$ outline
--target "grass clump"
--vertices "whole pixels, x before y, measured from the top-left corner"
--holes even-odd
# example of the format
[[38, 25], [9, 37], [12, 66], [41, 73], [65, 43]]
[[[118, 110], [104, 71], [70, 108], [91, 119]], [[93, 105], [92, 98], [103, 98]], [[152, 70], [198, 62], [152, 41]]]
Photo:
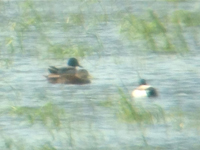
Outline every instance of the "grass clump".
[[184, 29], [180, 26], [179, 22], [175, 22], [172, 27], [171, 25], [170, 27], [170, 22], [167, 22], [162, 19], [161, 18], [157, 13], [151, 10], [148, 12], [148, 16], [146, 19], [142, 19], [132, 14], [129, 14], [122, 19], [121, 24], [121, 31], [120, 29], [121, 34], [131, 41], [138, 40], [139, 40], [146, 43], [148, 49], [158, 52], [178, 52], [180, 53], [189, 51], [188, 45], [186, 40], [184, 36]]
[[120, 93], [119, 104], [119, 110], [118, 117], [122, 120], [130, 123], [132, 122], [140, 124], [153, 124], [156, 122], [165, 121], [165, 114], [163, 109], [157, 105], [153, 105], [155, 106], [151, 108], [146, 108], [141, 105], [137, 105], [131, 102], [128, 97], [124, 94], [124, 93], [120, 88], [119, 93]]
[[3, 143], [4, 144], [0, 147], [7, 150], [28, 150], [26, 149], [33, 150], [56, 150], [56, 148], [51, 144], [53, 143], [48, 142], [44, 144], [40, 145], [31, 145], [25, 142], [24, 140], [20, 139], [13, 138], [9, 137], [6, 136], [8, 135], [1, 135], [1, 140]]
[[93, 52], [93, 48], [86, 44], [85, 45], [79, 44], [74, 44], [70, 45], [51, 45], [48, 49], [48, 51], [52, 54], [53, 54], [54, 57], [59, 58], [65, 58], [67, 56], [82, 57], [86, 56], [92, 53]]
[[50, 127], [59, 127], [61, 124], [61, 118], [64, 114], [64, 111], [51, 103], [47, 103], [47, 104], [39, 108], [29, 107], [13, 107], [11, 111], [11, 113], [18, 116], [22, 116], [26, 118], [27, 119], [29, 123], [33, 124], [37, 121], [39, 121], [44, 125]]
[[48, 143], [43, 145], [37, 150], [57, 150], [54, 146], [53, 147], [51, 143]]
[[85, 22], [84, 15], [80, 12], [81, 13], [76, 13], [72, 14], [74, 13], [70, 14], [70, 15], [68, 19], [68, 22], [69, 24], [78, 25], [82, 26], [84, 23]]
[[176, 24], [177, 23], [181, 23], [186, 26], [188, 27], [192, 26], [196, 26], [200, 25], [200, 14], [198, 12], [194, 12], [183, 10], [176, 10], [178, 11], [174, 11], [171, 16], [170, 18], [172, 22]]
[[8, 150], [14, 150], [12, 149], [17, 150], [25, 150], [26, 148], [25, 143], [21, 143], [23, 142], [17, 140], [17, 141], [9, 137], [3, 136], [1, 136], [2, 139], [4, 143], [4, 148]]

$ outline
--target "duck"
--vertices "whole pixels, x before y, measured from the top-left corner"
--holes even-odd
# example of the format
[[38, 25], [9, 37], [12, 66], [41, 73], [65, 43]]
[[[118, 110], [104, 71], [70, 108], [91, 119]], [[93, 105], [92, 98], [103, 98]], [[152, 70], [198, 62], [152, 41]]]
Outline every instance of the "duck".
[[78, 66], [82, 68], [82, 66], [81, 66], [76, 58], [70, 58], [68, 61], [68, 66], [66, 67], [56, 68], [58, 67], [51, 66], [47, 69], [49, 70], [50, 74], [45, 76], [49, 82], [55, 84], [55, 83], [70, 84], [87, 84], [91, 82], [89, 78], [90, 76], [87, 70], [85, 69], [81, 69], [77, 70], [76, 67]]
[[145, 79], [140, 79], [139, 84], [139, 86], [135, 89], [132, 91], [132, 96], [135, 98], [150, 97], [157, 97], [158, 95], [157, 90], [153, 87], [150, 85], [148, 85]]
[[77, 71], [75, 75], [75, 78], [72, 78], [74, 79], [69, 82], [72, 84], [86, 84], [91, 83], [90, 79], [91, 77], [86, 69], [81, 69], [77, 70]]
[[48, 69], [51, 74], [66, 74], [68, 72], [75, 73], [76, 67], [79, 66], [77, 67], [82, 67], [79, 63], [77, 59], [75, 58], [69, 58], [68, 63], [67, 61], [67, 65], [69, 66], [65, 67], [58, 68], [54, 66], [50, 66]]
[[63, 74], [51, 74], [47, 76], [46, 77], [49, 82], [54, 84], [58, 83], [63, 84], [79, 84], [79, 85], [83, 84], [87, 84], [91, 83], [90, 78], [90, 76], [87, 70], [85, 69], [81, 69], [77, 70], [75, 74], [67, 74], [69, 73]]

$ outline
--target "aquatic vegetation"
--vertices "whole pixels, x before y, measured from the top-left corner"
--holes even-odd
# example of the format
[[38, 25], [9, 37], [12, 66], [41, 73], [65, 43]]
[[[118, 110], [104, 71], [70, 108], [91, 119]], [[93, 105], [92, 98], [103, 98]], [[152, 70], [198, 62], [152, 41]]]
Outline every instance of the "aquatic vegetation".
[[54, 146], [53, 147], [51, 143], [45, 143], [47, 144], [43, 144], [40, 148], [37, 149], [40, 150], [57, 150]]
[[30, 107], [16, 107], [18, 106], [12, 107], [11, 112], [14, 115], [20, 116], [24, 116], [29, 123], [34, 124], [34, 123], [39, 121], [40, 122], [44, 125], [48, 127], [59, 127], [61, 124], [61, 118], [64, 114], [64, 111], [51, 103], [47, 103], [47, 104], [43, 106], [38, 108]]
[[198, 12], [183, 10], [178, 10], [174, 11], [170, 17], [170, 19], [173, 23], [178, 24], [176, 23], [180, 23], [186, 26], [187, 27], [192, 27], [200, 25], [200, 20], [199, 22], [200, 16], [200, 14]]
[[66, 56], [75, 57], [83, 57], [92, 53], [93, 52], [93, 48], [88, 45], [84, 44], [86, 45], [76, 44], [70, 44], [72, 45], [68, 44], [70, 45], [50, 45], [48, 49], [48, 50], [51, 55], [52, 53], [54, 57], [59, 58], [65, 58]]
[[119, 109], [118, 118], [119, 116], [120, 120], [125, 121], [131, 123], [137, 123], [141, 125], [144, 124], [153, 124], [157, 122], [164, 121], [165, 121], [165, 115], [164, 111], [160, 106], [156, 105], [152, 106], [154, 107], [146, 108], [141, 105], [137, 105], [133, 103], [132, 103], [131, 99], [128, 98], [120, 88], [119, 90], [120, 97], [119, 102]]
[[[118, 93], [110, 83], [103, 83], [99, 85], [100, 78], [104, 78], [105, 74], [98, 74], [102, 77], [94, 79], [98, 82], [86, 88], [80, 87], [57, 85], [47, 85], [41, 77], [46, 70], [45, 69], [49, 63], [44, 61], [55, 61], [51, 59], [60, 59], [72, 57], [86, 57], [92, 55], [91, 59], [95, 59], [101, 56], [108, 58], [108, 62], [105, 62], [105, 69], [111, 69], [123, 72], [124, 58], [129, 55], [129, 48], [119, 35], [118, 28], [120, 24], [120, 32], [124, 39], [133, 44], [135, 42], [149, 50], [154, 52], [181, 53], [190, 51], [190, 46], [188, 43], [188, 39], [192, 41], [190, 34], [195, 35], [197, 45], [199, 40], [198, 36], [199, 16], [198, 11], [178, 10], [178, 7], [160, 12], [156, 9], [147, 11], [141, 9], [145, 3], [135, 9], [131, 0], [120, 1], [86, 0], [64, 1], [60, 2], [53, 0], [41, 1], [27, 0], [22, 1], [8, 1], [0, 2], [1, 14], [3, 17], [1, 25], [2, 36], [1, 39], [1, 56], [0, 66], [2, 69], [2, 77], [7, 76], [7, 72], [16, 74], [4, 79], [12, 83], [11, 85], [1, 84], [2, 108], [12, 103], [9, 110], [1, 110], [2, 123], [1, 125], [2, 131], [6, 131], [5, 137], [1, 136], [3, 149], [15, 149], [19, 150], [28, 149], [39, 150], [72, 149], [140, 149], [166, 149], [159, 146], [148, 146], [144, 131], [145, 130], [151, 131], [151, 127], [158, 126], [164, 130], [169, 127], [176, 127], [177, 131], [194, 130], [199, 131], [199, 112], [187, 114], [180, 110], [166, 110], [158, 105], [151, 103], [147, 106], [134, 103], [129, 94], [119, 88]], [[26, 137], [30, 137], [29, 133], [39, 126], [41, 132], [48, 130], [39, 144], [34, 139], [30, 139], [35, 145], [26, 144]], [[128, 138], [127, 134], [130, 130], [126, 129], [127, 125], [134, 132], [139, 131], [139, 135], [135, 134], [136, 138], [143, 139], [143, 142], [131, 145], [129, 141], [122, 140], [123, 144], [117, 144], [118, 140], [123, 136]], [[106, 88], [103, 93], [100, 88], [110, 87], [111, 89], [110, 97], [101, 99], [107, 94]], [[99, 69], [100, 60], [91, 64], [92, 69], [98, 73], [95, 69]], [[16, 124], [14, 133], [10, 127], [5, 125], [12, 123], [13, 119]], [[49, 101], [49, 97], [53, 97], [54, 102], [59, 104], [48, 103], [42, 106], [42, 102]], [[120, 65], [119, 68], [109, 64], [112, 59]], [[182, 0], [166, 0], [175, 4]], [[14, 65], [10, 70], [3, 69], [11, 66]], [[68, 86], [73, 90], [68, 93]], [[142, 10], [147, 15], [141, 14]], [[37, 57], [46, 59], [38, 60]], [[26, 72], [30, 73], [25, 78]], [[97, 93], [99, 88], [102, 93]], [[122, 124], [122, 130], [118, 127]], [[112, 78], [108, 75], [108, 80]], [[20, 139], [15, 139], [16, 135]], [[37, 101], [37, 104], [31, 105]], [[24, 103], [29, 106], [23, 106]], [[186, 60], [185, 64], [190, 61]], [[93, 85], [97, 87], [93, 89]], [[94, 90], [91, 94], [90, 90]], [[130, 138], [132, 142], [132, 134]], [[48, 141], [48, 137], [52, 138]], [[132, 68], [130, 71], [132, 75]]]
[[184, 2], [189, 0], [165, 0], [163, 1], [174, 2]]
[[[103, 47], [103, 44], [98, 34], [91, 31], [101, 23], [106, 23], [115, 19], [115, 22], [121, 26], [120, 32], [128, 39], [133, 42], [137, 40], [147, 47], [148, 50], [159, 52], [176, 52], [180, 53], [189, 51], [189, 47], [184, 35], [185, 29], [181, 24], [185, 24], [185, 26], [197, 26], [199, 18], [198, 12], [194, 12], [179, 10], [167, 15], [172, 15], [172, 17], [168, 16], [163, 18], [158, 15], [158, 12], [152, 11], [148, 11], [148, 17], [144, 19], [131, 13], [125, 13], [118, 11], [112, 14], [107, 13], [106, 7], [105, 7], [103, 2], [99, 0], [92, 0], [82, 1], [80, 6], [75, 7], [76, 12], [69, 12], [65, 11], [56, 13], [54, 10], [49, 10], [45, 7], [40, 9], [37, 7], [41, 3], [30, 0], [15, 3], [18, 7], [18, 14], [15, 19], [9, 21], [9, 29], [11, 31], [5, 38], [9, 51], [13, 53], [19, 51], [24, 52], [31, 51], [38, 51], [34, 53], [38, 56], [39, 54], [44, 55], [50, 53], [55, 54], [57, 58], [63, 58], [60, 56], [70, 56], [74, 55], [84, 57], [92, 54], [91, 51], [97, 51], [93, 44], [88, 44], [88, 41], [78, 41], [75, 36], [73, 43], [71, 46], [65, 45], [65, 43], [60, 41], [58, 42], [56, 38], [51, 38], [51, 31], [56, 31], [57, 37], [60, 33], [73, 34], [69, 32], [77, 28], [78, 32], [83, 31], [85, 35], [92, 36], [96, 38], [98, 46]], [[27, 41], [34, 43], [36, 39], [39, 40], [38, 47], [42, 47], [42, 50], [31, 48], [27, 51]], [[97, 14], [93, 13], [97, 7], [101, 13]], [[49, 6], [53, 5], [53, 1], [50, 1]], [[66, 38], [65, 42], [71, 42]], [[170, 18], [167, 23], [166, 18]], [[35, 33], [32, 37], [30, 33]], [[59, 19], [56, 17], [61, 15]], [[172, 22], [174, 26], [171, 26]]]
[[3, 58], [5, 59], [1, 59], [0, 61], [0, 65], [1, 67], [10, 68], [8, 67], [12, 66], [13, 62], [13, 59], [11, 58]]
[[112, 99], [108, 99], [104, 101], [99, 103], [100, 106], [105, 107], [109, 107], [109, 108], [113, 106], [114, 105]]
[[80, 11], [80, 13], [72, 14], [71, 13], [68, 19], [68, 23], [70, 24], [70, 23], [74, 25], [74, 24], [77, 25], [83, 25], [84, 23], [84, 19], [85, 21], [84, 16]]
[[[144, 39], [146, 42], [149, 48], [154, 51], [158, 51], [162, 48], [166, 49], [168, 51], [173, 51], [174, 49], [174, 47], [170, 41], [166, 34], [166, 28], [157, 17], [154, 13], [150, 12], [152, 19], [151, 21], [141, 19], [132, 14], [129, 14], [123, 18], [121, 25], [121, 29], [120, 32], [131, 41]], [[162, 44], [159, 46], [155, 36], [163, 37]]]
[[2, 140], [4, 143], [5, 148], [9, 150], [14, 150], [12, 149], [21, 150], [25, 150], [26, 148], [25, 144], [20, 141], [17, 141], [9, 137], [3, 136], [1, 135]]
[[[19, 13], [17, 17], [9, 22], [9, 26], [8, 28], [10, 31], [5, 40], [7, 44], [7, 47], [13, 54], [17, 52], [28, 53], [33, 53], [37, 55], [42, 54], [39, 56], [51, 55], [52, 53], [55, 57], [60, 58], [72, 56], [78, 56], [83, 57], [89, 55], [94, 52], [94, 48], [96, 49], [100, 41], [96, 33], [87, 33], [88, 28], [91, 28], [95, 26], [96, 20], [105, 20], [102, 15], [96, 16], [90, 16], [93, 18], [87, 19], [87, 25], [84, 25], [86, 21], [85, 14], [82, 10], [77, 8], [77, 12], [66, 13], [64, 12], [61, 14], [64, 15], [60, 17], [59, 21], [57, 21], [56, 14], [49, 15], [49, 10], [41, 9], [37, 9], [38, 3], [30, 0], [27, 0], [16, 4], [19, 6]], [[95, 37], [97, 41], [96, 45], [87, 44], [89, 43], [84, 38], [78, 40], [75, 35], [74, 38], [70, 36], [64, 36], [70, 34], [76, 34], [79, 35], [84, 29], [84, 34], [89, 34]], [[29, 44], [36, 45], [33, 43], [37, 43], [36, 47], [37, 46], [42, 47], [42, 49], [36, 49], [32, 47], [28, 47]], [[63, 41], [58, 42], [61, 32], [63, 35]], [[90, 2], [86, 2], [82, 7], [88, 7]], [[73, 29], [75, 28], [79, 29], [77, 31]], [[52, 34], [56, 34], [56, 36], [52, 36]], [[75, 33], [74, 32], [79, 32]]]
[[56, 148], [49, 142], [46, 143], [41, 145], [31, 145], [25, 142], [24, 140], [20, 139], [12, 138], [6, 135], [2, 135], [1, 133], [0, 138], [1, 136], [1, 142], [3, 142], [3, 146], [2, 144], [1, 147], [2, 149], [2, 145], [4, 149], [9, 150], [27, 150], [25, 149], [34, 150], [56, 150]]
[[63, 30], [66, 32], [71, 31], [69, 30], [73, 28], [73, 26], [84, 26], [85, 20], [84, 14], [81, 12], [77, 13], [74, 13], [66, 14], [66, 16], [64, 16], [64, 19], [62, 23]]
[[14, 52], [13, 39], [12, 37], [8, 37], [4, 40], [6, 41], [6, 46], [9, 47], [10, 52], [8, 53], [13, 53]]
[[148, 13], [149, 17], [146, 19], [142, 19], [138, 17], [137, 17], [133, 14], [129, 14], [124, 16], [121, 22], [121, 31], [120, 29], [121, 34], [131, 41], [140, 40], [141, 40], [142, 43], [144, 40], [147, 45], [148, 49], [152, 51], [163, 52], [175, 52], [177, 53], [188, 52], [189, 50], [188, 44], [186, 39], [184, 33], [186, 29], [182, 24], [183, 24], [187, 27], [190, 26], [194, 27], [199, 25], [199, 17], [198, 12], [192, 12], [180, 10], [173, 12], [172, 16], [168, 17], [170, 21], [163, 19], [161, 19], [157, 13], [153, 11], [148, 11]]

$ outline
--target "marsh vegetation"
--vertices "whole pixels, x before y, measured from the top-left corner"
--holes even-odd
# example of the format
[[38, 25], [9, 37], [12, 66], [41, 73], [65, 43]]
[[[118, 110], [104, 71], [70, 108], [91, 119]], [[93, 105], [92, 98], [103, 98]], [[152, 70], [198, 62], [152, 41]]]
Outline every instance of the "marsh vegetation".
[[[198, 68], [200, 55], [198, 51], [199, 45], [199, 32], [200, 18], [198, 6], [199, 2], [194, 2], [175, 0], [141, 2], [132, 0], [121, 1], [117, 0], [77, 0], [61, 1], [49, 0], [41, 1], [26, 0], [22, 1], [0, 1], [1, 17], [0, 57], [1, 77], [0, 89], [1, 101], [1, 113], [0, 149], [17, 150], [32, 150], [101, 149], [142, 149], [147, 150], [188, 149], [199, 150], [199, 99], [200, 95], [198, 90], [200, 81]], [[48, 66], [55, 65], [65, 65], [68, 57], [77, 57], [80, 61], [82, 66], [92, 74], [92, 83], [88, 85], [53, 85], [48, 83], [43, 75], [47, 73]], [[146, 78], [159, 89], [159, 97], [155, 99], [145, 99], [139, 102], [131, 97], [130, 92], [136, 87], [139, 77]]]

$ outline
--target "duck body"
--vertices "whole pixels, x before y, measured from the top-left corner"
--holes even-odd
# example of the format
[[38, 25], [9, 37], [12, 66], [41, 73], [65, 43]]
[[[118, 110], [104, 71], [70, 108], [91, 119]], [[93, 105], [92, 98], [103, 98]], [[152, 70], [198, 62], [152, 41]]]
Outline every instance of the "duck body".
[[45, 76], [49, 82], [54, 84], [58, 83], [63, 84], [86, 84], [90, 83], [89, 76], [89, 75], [88, 71], [84, 69], [80, 69], [78, 70], [77, 71], [76, 66], [83, 67], [81, 66], [80, 66], [76, 58], [70, 58], [68, 62], [68, 66], [66, 67], [56, 68], [58, 67], [50, 66], [48, 69], [50, 73], [49, 75]]
[[157, 90], [153, 87], [149, 85], [147, 85], [145, 80], [143, 79], [140, 80], [140, 85], [134, 90], [132, 92], [132, 96], [135, 98], [150, 97], [157, 97], [158, 95]]
[[75, 72], [71, 73], [68, 72], [64, 74], [51, 74], [47, 76], [46, 77], [50, 83], [57, 84], [55, 83], [66, 84], [88, 84], [92, 82], [89, 79], [89, 75], [88, 71], [84, 69], [79, 69], [81, 70], [76, 70]]
[[68, 66], [66, 67], [56, 68], [58, 67], [51, 66], [48, 68], [49, 72], [53, 74], [65, 74], [69, 72], [74, 72], [75, 71], [77, 66], [81, 67], [83, 66], [80, 66], [78, 60], [75, 58], [70, 58], [67, 63]]
[[55, 74], [64, 74], [68, 72], [73, 72], [77, 69], [74, 67], [69, 67], [71, 66], [66, 67], [56, 68], [58, 67], [50, 66], [48, 69], [50, 73]]
[[89, 78], [90, 76], [87, 70], [85, 69], [80, 69], [76, 71], [75, 75], [69, 82], [69, 83], [74, 84], [86, 84], [91, 83], [90, 79]]

